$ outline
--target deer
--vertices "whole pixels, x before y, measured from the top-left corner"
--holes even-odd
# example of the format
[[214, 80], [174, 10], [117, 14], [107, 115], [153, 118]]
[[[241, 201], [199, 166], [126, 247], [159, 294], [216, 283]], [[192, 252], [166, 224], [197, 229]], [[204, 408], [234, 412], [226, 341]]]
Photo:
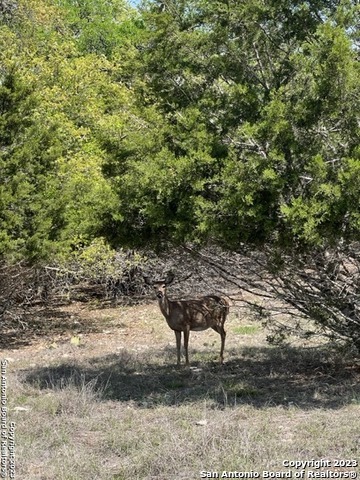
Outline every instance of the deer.
[[198, 299], [184, 300], [170, 300], [167, 295], [167, 286], [173, 282], [174, 276], [170, 271], [164, 280], [151, 282], [148, 277], [144, 277], [145, 282], [154, 288], [161, 312], [165, 318], [168, 325], [175, 333], [177, 352], [177, 365], [181, 365], [181, 333], [183, 332], [184, 339], [185, 361], [187, 366], [189, 366], [188, 348], [190, 331], [202, 331], [211, 328], [219, 334], [221, 338], [220, 360], [220, 364], [223, 364], [223, 357], [225, 345], [226, 334], [224, 326], [229, 310], [229, 303], [227, 299], [223, 297], [215, 295], [204, 296]]

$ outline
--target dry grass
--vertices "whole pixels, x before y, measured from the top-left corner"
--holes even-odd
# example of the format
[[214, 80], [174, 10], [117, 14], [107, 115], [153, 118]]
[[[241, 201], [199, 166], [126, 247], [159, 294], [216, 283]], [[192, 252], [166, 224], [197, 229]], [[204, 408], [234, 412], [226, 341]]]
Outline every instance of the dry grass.
[[[200, 479], [200, 471], [286, 471], [282, 460], [340, 459], [359, 459], [360, 443], [360, 367], [319, 348], [289, 347], [281, 349], [267, 345], [261, 327], [246, 317], [240, 318], [233, 313], [229, 317], [225, 365], [221, 368], [215, 361], [220, 349], [220, 337], [212, 331], [190, 334], [190, 369], [175, 367], [175, 339], [154, 304], [149, 305], [112, 309], [80, 309], [78, 305], [63, 307], [54, 318], [39, 311], [38, 323], [46, 320], [49, 335], [34, 335], [28, 345], [14, 343], [11, 349], [2, 351], [2, 357], [9, 358], [8, 373], [8, 395], [9, 421], [16, 421], [16, 456], [17, 478], [22, 480], [60, 480]], [[79, 336], [80, 345], [72, 344], [71, 337]], [[55, 318], [57, 327], [55, 333], [50, 328]], [[63, 329], [57, 322], [63, 317]]]

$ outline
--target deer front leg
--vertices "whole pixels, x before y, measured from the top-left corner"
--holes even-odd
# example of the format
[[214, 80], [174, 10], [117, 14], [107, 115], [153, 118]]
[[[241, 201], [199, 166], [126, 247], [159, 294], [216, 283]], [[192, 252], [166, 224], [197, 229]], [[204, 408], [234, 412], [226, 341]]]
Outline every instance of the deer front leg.
[[184, 331], [184, 343], [185, 355], [186, 363], [187, 367], [189, 365], [188, 348], [189, 338], [190, 330], [190, 326], [188, 325], [186, 325]]
[[181, 331], [175, 331], [176, 342], [177, 352], [177, 365], [180, 365], [181, 351]]

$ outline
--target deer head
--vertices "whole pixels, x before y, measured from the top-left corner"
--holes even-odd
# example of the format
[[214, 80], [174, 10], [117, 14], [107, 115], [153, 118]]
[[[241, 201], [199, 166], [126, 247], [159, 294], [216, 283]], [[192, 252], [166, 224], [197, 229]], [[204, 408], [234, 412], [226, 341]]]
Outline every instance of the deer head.
[[152, 281], [151, 281], [149, 277], [145, 276], [144, 275], [144, 280], [146, 284], [150, 285], [154, 288], [155, 292], [156, 295], [158, 299], [162, 299], [165, 296], [166, 292], [166, 287], [173, 282], [174, 278], [174, 274], [172, 272], [168, 272], [167, 275], [164, 280]]

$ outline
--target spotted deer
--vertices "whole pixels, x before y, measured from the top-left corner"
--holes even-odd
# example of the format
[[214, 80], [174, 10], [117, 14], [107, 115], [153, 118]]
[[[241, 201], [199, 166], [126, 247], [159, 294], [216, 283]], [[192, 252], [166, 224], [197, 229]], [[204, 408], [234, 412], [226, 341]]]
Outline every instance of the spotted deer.
[[220, 361], [222, 365], [225, 343], [226, 333], [224, 329], [224, 324], [229, 311], [229, 302], [223, 297], [215, 295], [210, 295], [202, 297], [198, 299], [184, 300], [170, 300], [167, 295], [167, 286], [172, 283], [174, 276], [170, 272], [164, 280], [151, 282], [148, 277], [144, 277], [146, 283], [152, 285], [155, 291], [159, 304], [160, 309], [167, 322], [168, 326], [174, 331], [176, 339], [177, 355], [177, 364], [180, 365], [181, 353], [181, 331], [184, 335], [184, 344], [186, 365], [189, 365], [188, 347], [190, 331], [202, 331], [211, 328], [219, 334], [221, 338]]

